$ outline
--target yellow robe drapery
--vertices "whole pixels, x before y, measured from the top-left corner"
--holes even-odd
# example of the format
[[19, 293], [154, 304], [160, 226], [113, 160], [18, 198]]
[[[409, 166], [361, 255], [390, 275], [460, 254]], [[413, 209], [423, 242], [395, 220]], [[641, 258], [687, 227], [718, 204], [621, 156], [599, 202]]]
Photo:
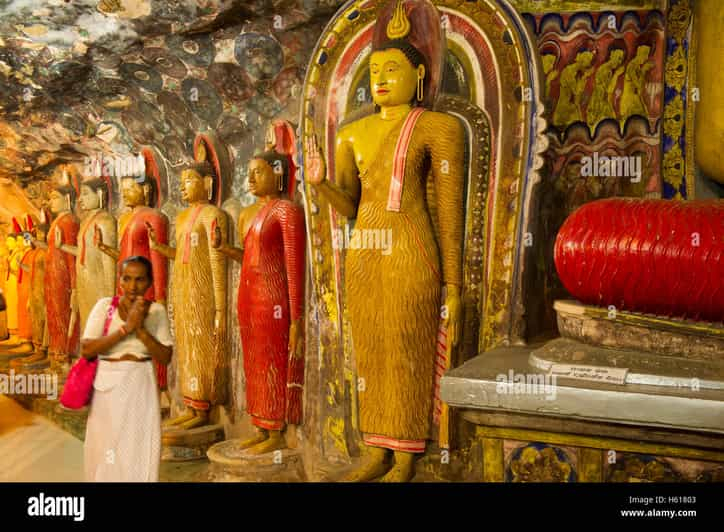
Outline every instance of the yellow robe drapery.
[[[346, 253], [345, 286], [358, 374], [360, 428], [367, 444], [414, 452], [421, 452], [420, 442], [430, 438], [436, 341], [440, 316], [441, 290], [444, 282], [461, 286], [462, 268], [464, 133], [461, 123], [453, 117], [442, 113], [426, 112], [418, 120], [408, 145], [400, 212], [386, 210], [396, 144], [403, 122], [392, 130], [367, 170], [360, 175], [361, 195], [354, 232]], [[434, 180], [439, 243], [436, 237], [426, 195], [427, 178]], [[389, 238], [388, 249], [378, 244]]]

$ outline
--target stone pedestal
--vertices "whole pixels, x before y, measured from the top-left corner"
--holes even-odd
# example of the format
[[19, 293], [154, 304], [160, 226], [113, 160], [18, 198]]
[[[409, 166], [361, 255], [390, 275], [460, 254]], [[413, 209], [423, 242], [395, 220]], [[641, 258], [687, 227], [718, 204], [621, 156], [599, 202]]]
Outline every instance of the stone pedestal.
[[542, 481], [577, 482], [608, 482], [723, 481], [724, 474], [724, 390], [624, 383], [616, 384], [567, 379], [550, 379], [547, 373], [529, 364], [534, 349], [522, 347], [492, 349], [447, 373], [441, 381], [441, 399], [458, 411], [463, 419], [475, 426], [475, 444], [482, 449], [483, 463], [476, 473], [479, 480], [494, 482]]
[[558, 301], [555, 306], [562, 337], [538, 346], [497, 348], [484, 353], [447, 373], [441, 380], [441, 398], [475, 426], [476, 442], [482, 448], [483, 462], [479, 478], [486, 481], [561, 481], [625, 482], [720, 481], [724, 478], [724, 330], [721, 324], [703, 323], [627, 313]]
[[170, 461], [168, 462], [180, 461], [201, 460], [206, 458], [206, 452], [211, 446], [225, 438], [224, 427], [218, 423], [213, 425], [207, 425], [188, 430], [181, 429], [173, 427], [164, 427], [162, 433], [162, 461]]
[[10, 365], [12, 361], [20, 358], [30, 356], [33, 352], [33, 345], [30, 341], [25, 343], [19, 344], [12, 346], [0, 347], [0, 372], [8, 372], [11, 366]]
[[247, 449], [240, 449], [241, 439], [225, 441], [217, 444], [210, 448], [207, 454], [212, 466], [210, 472], [211, 480], [225, 482], [301, 482], [305, 480], [305, 475], [301, 453], [296, 449], [283, 449], [259, 455], [249, 454]]

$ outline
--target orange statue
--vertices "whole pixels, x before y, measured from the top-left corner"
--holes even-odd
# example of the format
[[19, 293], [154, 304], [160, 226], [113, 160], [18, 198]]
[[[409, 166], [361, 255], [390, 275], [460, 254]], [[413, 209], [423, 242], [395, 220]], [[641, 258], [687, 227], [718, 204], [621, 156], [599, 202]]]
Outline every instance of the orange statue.
[[22, 265], [29, 250], [30, 244], [25, 240], [23, 229], [17, 220], [13, 217], [13, 234], [9, 236], [6, 242], [8, 249], [12, 250], [8, 259], [6, 281], [8, 328], [10, 338], [0, 343], [0, 350], [11, 353], [28, 353], [32, 351], [30, 314], [28, 308], [29, 284], [27, 276], [23, 275]]
[[[439, 12], [428, 2], [416, 2], [409, 12], [404, 1], [388, 6], [375, 25], [369, 68], [372, 97], [379, 111], [345, 125], [337, 132], [334, 159], [334, 181], [327, 179], [326, 165], [314, 136], [306, 138], [305, 177], [344, 216], [355, 219], [354, 232], [385, 232], [391, 236], [391, 249], [381, 250], [375, 246], [350, 246], [346, 253], [345, 288], [359, 382], [359, 423], [370, 460], [345, 478], [351, 481], [365, 481], [381, 477], [383, 481], [408, 481], [414, 474], [414, 455], [425, 451], [426, 440], [432, 438], [431, 427], [435, 353], [444, 284], [444, 317], [451, 346], [458, 342], [461, 315], [463, 211], [464, 128], [452, 115], [430, 111], [437, 88], [435, 74], [441, 60]], [[426, 198], [427, 179], [434, 181], [437, 217], [433, 222]], [[393, 450], [395, 465], [389, 470], [387, 454]]]
[[17, 370], [42, 369], [48, 366], [47, 353], [48, 333], [46, 323], [46, 310], [44, 294], [45, 288], [45, 264], [47, 248], [46, 235], [49, 225], [49, 215], [41, 209], [39, 223], [35, 224], [30, 216], [27, 217], [28, 231], [32, 238], [32, 248], [28, 255], [26, 263], [21, 266], [24, 271], [24, 275], [29, 277], [30, 287], [29, 308], [31, 317], [32, 331], [33, 352], [31, 356], [12, 360], [10, 366]]

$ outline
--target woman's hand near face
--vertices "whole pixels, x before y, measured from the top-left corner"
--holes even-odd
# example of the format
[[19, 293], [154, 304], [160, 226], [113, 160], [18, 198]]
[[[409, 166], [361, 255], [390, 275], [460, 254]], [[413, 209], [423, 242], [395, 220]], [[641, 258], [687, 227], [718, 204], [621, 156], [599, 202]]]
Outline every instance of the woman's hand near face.
[[133, 301], [129, 310], [125, 326], [128, 333], [130, 333], [142, 328], [150, 307], [150, 302], [145, 301], [143, 297], [139, 297]]

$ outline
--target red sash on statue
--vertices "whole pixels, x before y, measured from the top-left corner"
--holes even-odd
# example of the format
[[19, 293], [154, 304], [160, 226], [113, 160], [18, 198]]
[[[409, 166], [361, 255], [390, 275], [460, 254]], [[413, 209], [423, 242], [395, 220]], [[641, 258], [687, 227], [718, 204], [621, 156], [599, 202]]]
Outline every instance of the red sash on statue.
[[424, 109], [418, 107], [411, 110], [407, 116], [404, 123], [394, 151], [393, 163], [393, 167], [388, 197], [387, 210], [396, 212], [400, 211], [406, 164], [407, 153], [414, 128], [420, 116], [424, 113]]
[[184, 241], [184, 246], [182, 260], [183, 264], [188, 264], [190, 258], [191, 246], [191, 233], [197, 219], [205, 205], [201, 204], [196, 206], [192, 212], [190, 216], [189, 222], [187, 226], [187, 230]]

